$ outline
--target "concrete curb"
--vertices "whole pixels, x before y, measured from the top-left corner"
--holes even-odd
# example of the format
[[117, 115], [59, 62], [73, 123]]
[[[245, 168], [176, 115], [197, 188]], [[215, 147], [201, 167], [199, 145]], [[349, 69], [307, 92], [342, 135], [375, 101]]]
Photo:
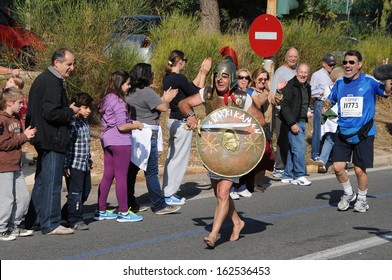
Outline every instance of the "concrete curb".
[[[24, 163], [22, 169], [24, 173], [26, 184], [29, 188], [32, 188], [34, 184], [35, 171], [36, 167], [33, 161], [22, 161], [26, 163]], [[207, 173], [206, 170], [203, 166], [188, 166], [186, 173], [186, 175]], [[91, 172], [92, 182], [92, 186], [97, 185], [99, 184], [102, 177], [102, 173], [97, 173]], [[137, 183], [145, 180], [143, 171], [139, 171], [137, 179]], [[161, 179], [162, 179], [164, 166], [159, 166], [159, 174]], [[65, 187], [65, 182], [63, 179], [63, 184]]]

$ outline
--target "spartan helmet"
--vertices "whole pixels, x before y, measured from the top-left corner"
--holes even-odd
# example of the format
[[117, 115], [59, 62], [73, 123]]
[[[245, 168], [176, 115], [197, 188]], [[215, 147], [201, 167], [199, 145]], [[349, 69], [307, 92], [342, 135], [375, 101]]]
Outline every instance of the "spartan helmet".
[[222, 76], [222, 74], [227, 74], [230, 76], [230, 80], [229, 91], [232, 91], [234, 87], [238, 85], [238, 83], [236, 77], [236, 67], [233, 61], [232, 57], [228, 56], [224, 57], [216, 66], [213, 75], [213, 84], [215, 89], [215, 80], [217, 76], [219, 80]]

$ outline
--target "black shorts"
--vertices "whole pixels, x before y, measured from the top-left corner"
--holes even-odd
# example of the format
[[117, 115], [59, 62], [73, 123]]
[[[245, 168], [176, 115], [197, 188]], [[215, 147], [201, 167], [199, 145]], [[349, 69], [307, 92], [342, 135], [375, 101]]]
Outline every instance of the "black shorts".
[[344, 141], [337, 135], [335, 139], [333, 150], [333, 162], [350, 162], [352, 156], [352, 162], [354, 165], [364, 169], [373, 167], [374, 155], [374, 136], [369, 136], [364, 139], [359, 143], [355, 145], [348, 144]]

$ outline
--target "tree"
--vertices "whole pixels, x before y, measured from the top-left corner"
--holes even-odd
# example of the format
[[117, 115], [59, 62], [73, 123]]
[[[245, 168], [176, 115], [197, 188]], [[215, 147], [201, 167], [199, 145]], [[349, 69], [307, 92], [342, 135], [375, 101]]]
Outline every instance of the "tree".
[[201, 22], [201, 29], [207, 31], [215, 31], [220, 32], [220, 20], [219, 9], [218, 0], [200, 0]]

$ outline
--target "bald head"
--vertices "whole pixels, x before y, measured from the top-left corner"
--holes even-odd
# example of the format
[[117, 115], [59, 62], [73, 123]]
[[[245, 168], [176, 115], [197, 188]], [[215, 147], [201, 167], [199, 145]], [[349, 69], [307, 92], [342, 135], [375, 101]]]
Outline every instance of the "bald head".
[[305, 84], [307, 81], [308, 77], [310, 73], [310, 68], [308, 64], [306, 63], [301, 63], [298, 67], [296, 72], [296, 76], [298, 80], [301, 84]]
[[286, 52], [285, 57], [285, 65], [290, 68], [293, 69], [295, 69], [299, 56], [299, 54], [298, 50], [294, 47], [289, 47]]

